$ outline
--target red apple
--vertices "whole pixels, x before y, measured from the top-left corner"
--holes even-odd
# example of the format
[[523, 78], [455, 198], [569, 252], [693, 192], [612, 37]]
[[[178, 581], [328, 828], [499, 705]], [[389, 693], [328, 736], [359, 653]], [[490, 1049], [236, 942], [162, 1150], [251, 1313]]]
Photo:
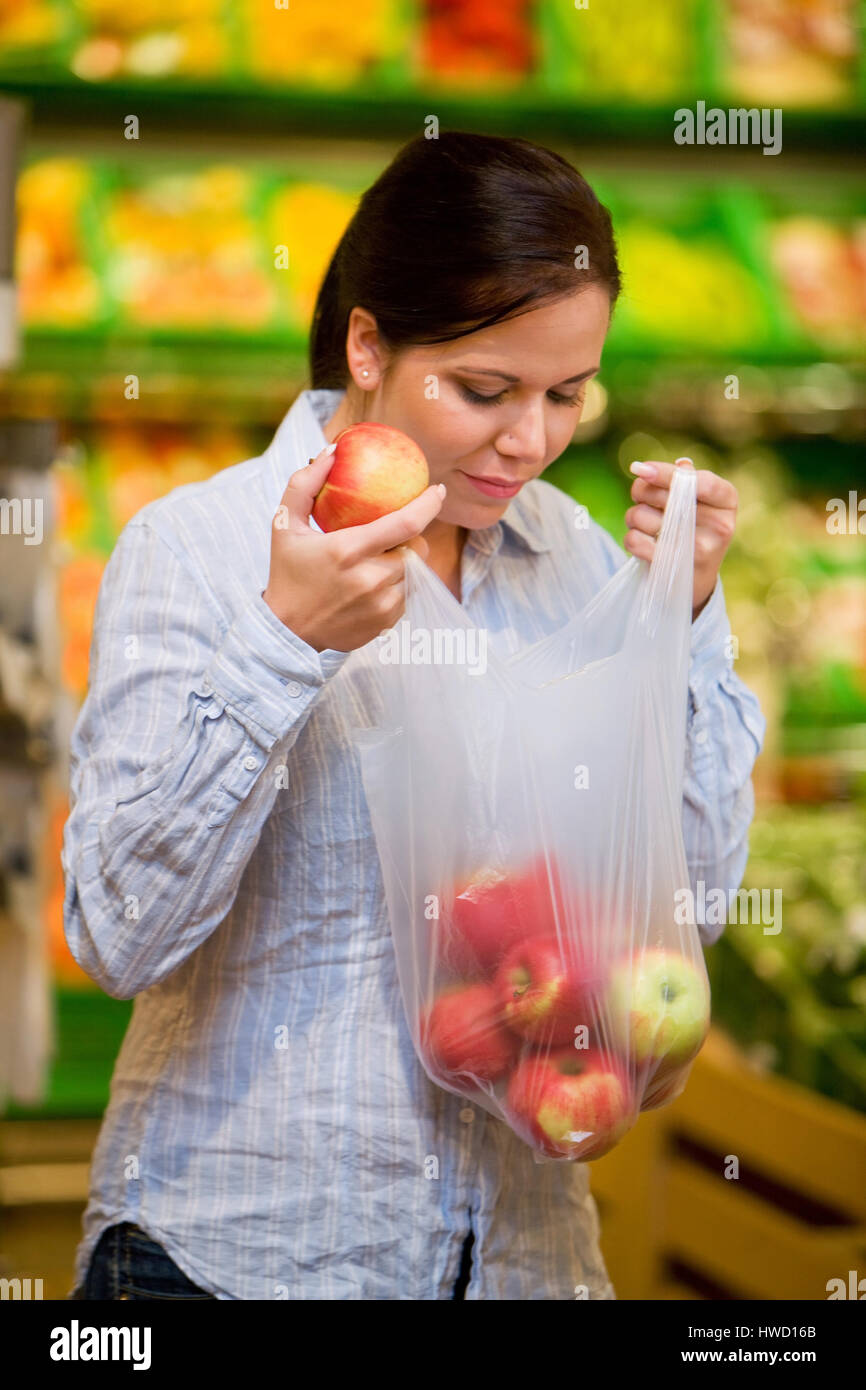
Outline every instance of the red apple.
[[491, 979], [504, 955], [519, 942], [536, 936], [556, 934], [557, 916], [561, 925], [565, 919], [565, 899], [558, 870], [554, 862], [549, 875], [543, 857], [539, 856], [528, 867], [511, 872], [492, 867], [483, 868], [458, 883], [444, 923], [444, 959], [457, 975]]
[[601, 1157], [618, 1142], [634, 1122], [630, 1089], [625, 1071], [597, 1052], [566, 1047], [547, 1052], [534, 1052], [520, 1061], [510, 1077], [503, 1108], [516, 1129], [533, 1145], [552, 1157], [566, 1156], [582, 1160]]
[[592, 1000], [602, 983], [571, 949], [564, 951], [555, 936], [531, 938], [516, 945], [505, 956], [496, 973], [494, 984], [501, 1013], [505, 1023], [524, 1039], [540, 1045], [555, 1046], [574, 1042], [576, 1025], [592, 1023]]
[[500, 1078], [514, 1062], [519, 1045], [518, 1040], [504, 1027], [493, 987], [486, 984], [471, 984], [451, 988], [439, 995], [421, 1022], [421, 1048], [429, 1062], [431, 1071], [444, 1075], [452, 1081], [460, 1074], [468, 1073], [477, 1080], [493, 1082]]
[[343, 429], [335, 438], [336, 447], [327, 479], [316, 497], [311, 514], [318, 526], [326, 532], [368, 523], [402, 507], [419, 495], [429, 486], [429, 472], [425, 456], [416, 443], [400, 430], [374, 422], [363, 422]]

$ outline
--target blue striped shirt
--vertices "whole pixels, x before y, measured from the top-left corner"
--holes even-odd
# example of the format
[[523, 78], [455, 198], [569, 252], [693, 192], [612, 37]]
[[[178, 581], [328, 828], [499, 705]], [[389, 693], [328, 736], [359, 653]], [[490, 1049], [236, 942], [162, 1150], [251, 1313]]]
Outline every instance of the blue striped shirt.
[[[65, 934], [76, 961], [110, 996], [135, 999], [95, 1152], [74, 1281], [80, 1285], [101, 1230], [123, 1220], [142, 1226], [193, 1281], [221, 1299], [450, 1299], [467, 1232], [476, 1235], [467, 1299], [614, 1299], [603, 1257], [588, 1164], [533, 1162], [531, 1150], [497, 1117], [431, 1083], [415, 1055], [403, 1011], [377, 852], [351, 732], [376, 717], [371, 688], [335, 650], [318, 653], [281, 623], [261, 597], [268, 580], [271, 524], [290, 474], [318, 453], [341, 391], [301, 392], [264, 453], [148, 504], [124, 527], [104, 572], [95, 615], [88, 690], [70, 745], [71, 812], [64, 830]], [[560, 626], [627, 558], [601, 527], [574, 528], [574, 500], [539, 478], [525, 486], [496, 525], [469, 534], [462, 558], [462, 602], [474, 623], [515, 642], [529, 642]], [[725, 655], [728, 623], [720, 584], [693, 627], [683, 823], [690, 870], [719, 884], [740, 885], [753, 806], [750, 774], [763, 737], [763, 717]], [[722, 928], [700, 928], [707, 944]]]

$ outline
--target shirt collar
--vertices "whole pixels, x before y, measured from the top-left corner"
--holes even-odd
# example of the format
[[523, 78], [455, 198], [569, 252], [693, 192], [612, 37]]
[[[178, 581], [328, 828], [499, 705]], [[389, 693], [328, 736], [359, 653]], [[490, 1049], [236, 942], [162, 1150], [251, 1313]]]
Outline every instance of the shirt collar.
[[[338, 406], [344, 394], [342, 389], [319, 388], [301, 391], [283, 419], [265, 453], [270, 465], [269, 477], [274, 491], [274, 509], [278, 505], [290, 477], [296, 469], [303, 467], [325, 447], [326, 441], [323, 428]], [[510, 503], [506, 514], [493, 526], [470, 532], [472, 543], [480, 551], [494, 553], [498, 548], [503, 534], [513, 539], [518, 545], [535, 553], [548, 552], [552, 547], [545, 534], [539, 500], [529, 483]]]

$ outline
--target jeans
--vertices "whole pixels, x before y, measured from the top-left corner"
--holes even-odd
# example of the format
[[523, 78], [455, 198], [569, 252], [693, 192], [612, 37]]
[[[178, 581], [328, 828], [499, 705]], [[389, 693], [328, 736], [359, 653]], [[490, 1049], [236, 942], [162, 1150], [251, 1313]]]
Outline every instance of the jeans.
[[[68, 1297], [74, 1300], [151, 1300], [202, 1301], [214, 1297], [191, 1282], [170, 1258], [162, 1247], [132, 1223], [124, 1223], [106, 1228], [93, 1251], [83, 1285], [79, 1285]], [[464, 1299], [471, 1269], [471, 1249], [475, 1238], [470, 1230], [463, 1247], [460, 1269], [451, 1299]]]
[[471, 1252], [474, 1241], [474, 1233], [470, 1230], [464, 1242], [461, 1255], [461, 1264], [453, 1292], [451, 1296], [452, 1300], [465, 1300], [465, 1291], [470, 1280], [472, 1260]]
[[197, 1286], [179, 1269], [161, 1246], [133, 1224], [127, 1222], [109, 1227], [103, 1232], [93, 1252], [84, 1282], [69, 1295], [69, 1299], [100, 1300], [159, 1300], [192, 1301], [210, 1300], [215, 1297]]

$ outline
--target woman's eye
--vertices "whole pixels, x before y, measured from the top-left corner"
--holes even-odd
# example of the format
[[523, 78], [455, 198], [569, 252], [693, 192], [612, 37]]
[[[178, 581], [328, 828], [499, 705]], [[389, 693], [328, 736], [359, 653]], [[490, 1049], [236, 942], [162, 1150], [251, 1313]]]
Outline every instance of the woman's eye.
[[[476, 392], [459, 382], [458, 387], [464, 399], [473, 404], [490, 405], [500, 402], [507, 393], [503, 390], [493, 395], [484, 395]], [[555, 403], [574, 407], [582, 405], [585, 394], [581, 391], [571, 397], [559, 395], [558, 393], [550, 393], [550, 397]]]
[[459, 389], [464, 398], [471, 403], [484, 404], [492, 404], [501, 400], [506, 392], [502, 391], [491, 396], [477, 393], [463, 384], [459, 384]]

